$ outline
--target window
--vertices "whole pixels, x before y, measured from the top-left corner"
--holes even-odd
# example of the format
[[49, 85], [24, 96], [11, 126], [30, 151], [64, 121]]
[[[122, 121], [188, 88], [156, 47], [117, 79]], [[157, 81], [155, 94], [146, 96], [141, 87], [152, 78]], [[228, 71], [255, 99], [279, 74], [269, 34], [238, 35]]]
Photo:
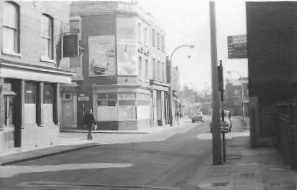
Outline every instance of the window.
[[52, 84], [46, 83], [48, 84], [44, 84], [43, 93], [43, 115], [42, 113], [43, 121], [44, 123], [48, 123], [53, 122], [53, 108], [54, 92], [54, 88]]
[[141, 23], [138, 23], [138, 41], [141, 42]]
[[159, 37], [160, 39], [160, 34], [158, 32], [157, 34], [157, 48], [160, 49], [160, 40]]
[[50, 84], [46, 84], [44, 85], [43, 102], [45, 104], [53, 104], [53, 86]]
[[148, 46], [147, 45], [147, 27], [145, 27], [144, 30], [144, 45]]
[[163, 53], [165, 50], [165, 45], [164, 36], [161, 36], [161, 46]]
[[80, 31], [80, 21], [78, 20], [70, 20], [70, 32], [75, 33], [79, 33]]
[[161, 70], [160, 65], [160, 61], [158, 61], [157, 66], [157, 80], [160, 81], [160, 79], [161, 77], [160, 78], [161, 72], [160, 68]]
[[165, 82], [165, 71], [164, 62], [162, 62], [162, 69], [161, 67], [162, 75], [162, 82]]
[[139, 57], [138, 70], [138, 74], [139, 78], [142, 78], [142, 57]]
[[155, 47], [155, 29], [152, 29], [152, 46]]
[[19, 43], [19, 8], [17, 5], [10, 2], [4, 2], [3, 13], [3, 48], [4, 52], [11, 53], [18, 53], [20, 52]]
[[41, 54], [43, 58], [52, 60], [53, 58], [53, 21], [52, 17], [43, 14], [42, 16], [41, 23]]
[[33, 83], [27, 82], [25, 86], [25, 104], [36, 104], [36, 85]]
[[234, 90], [234, 94], [235, 96], [240, 95], [240, 91], [238, 90]]
[[149, 73], [148, 75], [149, 71], [148, 64], [148, 60], [146, 60], [145, 63], [145, 80], [148, 80], [149, 76], [148, 77]]
[[72, 94], [70, 93], [64, 93], [63, 96], [63, 100], [72, 100]]
[[37, 91], [37, 87], [36, 83], [30, 82], [26, 82], [25, 85], [25, 97], [24, 114], [24, 124], [32, 124], [36, 123], [36, 117], [37, 113], [36, 106], [37, 99], [36, 97]]

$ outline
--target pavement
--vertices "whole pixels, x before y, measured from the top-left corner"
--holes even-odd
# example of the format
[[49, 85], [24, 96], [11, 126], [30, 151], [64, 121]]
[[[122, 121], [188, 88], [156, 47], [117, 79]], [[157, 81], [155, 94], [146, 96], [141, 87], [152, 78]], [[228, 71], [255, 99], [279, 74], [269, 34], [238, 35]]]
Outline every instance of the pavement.
[[188, 190], [196, 189], [203, 190], [297, 190], [297, 171], [291, 169], [289, 165], [280, 154], [277, 148], [271, 147], [251, 149], [250, 147], [249, 126], [248, 127], [249, 121], [241, 121], [245, 125], [245, 131], [240, 134], [235, 134], [232, 138], [228, 138], [226, 148], [226, 161], [221, 165], [212, 165], [212, 159], [210, 159], [206, 162], [203, 167], [199, 168], [183, 189]]
[[[187, 190], [250, 190], [297, 190], [297, 175], [296, 171], [290, 169], [290, 165], [284, 160], [277, 149], [272, 147], [264, 148], [251, 149], [250, 144], [248, 118], [241, 122], [245, 127], [245, 131], [240, 133], [232, 132], [227, 139], [226, 154], [226, 162], [223, 162], [222, 165], [212, 165], [212, 158], [208, 159], [203, 166], [197, 170], [182, 189]], [[60, 145], [48, 148], [31, 151], [19, 152], [6, 155], [0, 155], [0, 165], [7, 165], [54, 155], [101, 145], [99, 142], [72, 138], [66, 138], [60, 137]], [[170, 130], [179, 125], [172, 126], [174, 127], [169, 126], [152, 128], [152, 129], [135, 132], [141, 134], [154, 134], [166, 130]], [[97, 131], [94, 133], [110, 133], [113, 131]], [[87, 131], [73, 130], [72, 133], [78, 133], [85, 132]], [[121, 133], [128, 134], [132, 131], [125, 131]], [[202, 134], [202, 138], [208, 137]]]

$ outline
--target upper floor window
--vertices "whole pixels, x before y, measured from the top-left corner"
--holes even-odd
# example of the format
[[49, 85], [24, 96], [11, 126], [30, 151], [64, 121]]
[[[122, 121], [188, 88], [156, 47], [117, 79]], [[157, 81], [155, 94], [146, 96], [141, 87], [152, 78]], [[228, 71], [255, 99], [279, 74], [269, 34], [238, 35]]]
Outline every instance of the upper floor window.
[[19, 8], [16, 4], [9, 2], [4, 2], [3, 13], [3, 50], [9, 53], [18, 53], [20, 52], [19, 43]]
[[147, 27], [145, 27], [144, 30], [144, 45], [147, 45]]
[[79, 33], [80, 31], [80, 20], [70, 20], [70, 32], [75, 33]]
[[152, 46], [156, 47], [155, 46], [155, 29], [152, 29]]
[[43, 58], [47, 58], [51, 60], [53, 59], [53, 21], [52, 17], [43, 14], [42, 16], [41, 29], [41, 54]]
[[142, 57], [139, 56], [138, 67], [138, 74], [139, 78], [143, 79], [142, 78]]
[[157, 48], [160, 49], [160, 35], [161, 34], [157, 33]]
[[164, 36], [161, 36], [161, 49], [164, 53], [165, 49], [165, 45]]
[[141, 37], [141, 23], [138, 23], [138, 40], [140, 43], [142, 38]]
[[149, 64], [147, 59], [145, 62], [145, 80], [148, 80], [149, 78]]

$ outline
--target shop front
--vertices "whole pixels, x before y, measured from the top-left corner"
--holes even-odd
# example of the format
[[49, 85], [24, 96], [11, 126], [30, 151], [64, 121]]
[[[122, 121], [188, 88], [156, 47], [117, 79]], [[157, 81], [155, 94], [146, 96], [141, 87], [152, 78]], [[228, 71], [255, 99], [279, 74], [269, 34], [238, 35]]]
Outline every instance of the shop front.
[[0, 140], [1, 144], [0, 149], [1, 153], [12, 151], [17, 148], [24, 150], [29, 150], [57, 145], [59, 140], [59, 109], [58, 107], [60, 99], [59, 93], [60, 83], [71, 82], [71, 74], [66, 71], [59, 71], [52, 69], [45, 69], [35, 68], [28, 66], [17, 67], [13, 64], [1, 62], [0, 71], [1, 75], [0, 80], [0, 108], [1, 112], [0, 119]]
[[150, 128], [151, 110], [151, 93], [150, 89], [142, 88], [135, 86], [113, 86], [97, 85], [93, 87], [93, 108], [94, 112], [97, 122], [99, 130], [137, 130], [146, 128]]

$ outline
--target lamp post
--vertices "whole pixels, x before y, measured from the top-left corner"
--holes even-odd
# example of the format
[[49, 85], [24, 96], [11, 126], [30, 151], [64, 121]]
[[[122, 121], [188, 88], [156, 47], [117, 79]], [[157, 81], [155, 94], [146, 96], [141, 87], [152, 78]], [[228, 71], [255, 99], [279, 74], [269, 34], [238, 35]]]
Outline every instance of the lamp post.
[[237, 71], [233, 70], [229, 71], [226, 72], [230, 74], [232, 73], [230, 72], [235, 72], [236, 73], [240, 76], [241, 88], [241, 93], [242, 107], [242, 115], [243, 119], [245, 119], [245, 115], [244, 111], [245, 113], [244, 108], [244, 91], [243, 82], [243, 78], [241, 74]]
[[173, 118], [172, 99], [173, 83], [173, 76], [172, 78], [173, 74], [172, 67], [173, 66], [172, 62], [173, 56], [177, 50], [183, 47], [187, 47], [194, 48], [194, 45], [190, 45], [186, 44], [187, 45], [181, 45], [175, 48], [171, 54], [170, 59], [170, 73], [169, 71], [170, 75], [170, 90], [169, 94], [170, 92], [169, 109], [170, 113], [169, 115], [170, 125], [173, 126]]

